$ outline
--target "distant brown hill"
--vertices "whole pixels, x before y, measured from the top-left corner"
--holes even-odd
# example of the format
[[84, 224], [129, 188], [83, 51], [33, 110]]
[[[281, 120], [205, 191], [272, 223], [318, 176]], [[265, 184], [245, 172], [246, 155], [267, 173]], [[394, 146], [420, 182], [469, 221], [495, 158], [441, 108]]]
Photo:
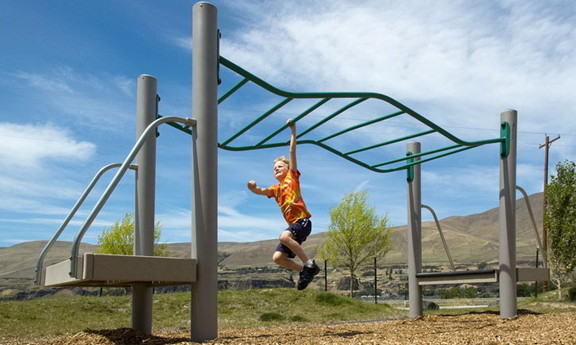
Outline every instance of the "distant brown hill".
[[[440, 221], [444, 235], [450, 249], [454, 262], [458, 264], [471, 264], [485, 262], [496, 262], [498, 258], [498, 207], [485, 212], [466, 216], [456, 216], [445, 218]], [[219, 243], [220, 263], [228, 267], [253, 266], [274, 266], [271, 257], [277, 243], [277, 239], [245, 243], [225, 242]], [[19, 244], [9, 247], [0, 247], [0, 279], [11, 278], [33, 279], [37, 258], [46, 241], [34, 241]], [[517, 261], [534, 260], [537, 243], [524, 199], [518, 199], [517, 204]], [[448, 260], [434, 222], [423, 222], [423, 260], [425, 264], [435, 264], [446, 265]], [[392, 228], [393, 249], [381, 263], [385, 264], [405, 264], [407, 248], [406, 239], [406, 226]], [[57, 242], [46, 259], [47, 264], [58, 262], [69, 258], [70, 242]], [[529, 197], [539, 231], [542, 227], [542, 192]], [[326, 237], [326, 233], [312, 234], [304, 244], [305, 250], [313, 256]], [[168, 245], [169, 255], [175, 257], [186, 257], [190, 255], [190, 243], [174, 243]], [[94, 251], [95, 245], [85, 244], [81, 245], [81, 253]]]
[[[467, 216], [456, 216], [445, 218], [440, 220], [441, 227], [455, 264], [471, 264], [485, 262], [494, 262], [498, 260], [499, 223], [498, 216], [499, 211], [497, 207], [484, 212]], [[220, 243], [219, 251], [230, 254], [221, 263], [227, 266], [260, 266], [271, 265], [271, 255], [278, 240], [263, 241], [247, 243]], [[517, 261], [534, 260], [537, 242], [524, 198], [517, 200]], [[436, 226], [434, 221], [423, 222], [422, 231], [422, 237], [423, 259], [424, 263], [445, 265], [449, 262]], [[407, 259], [407, 246], [406, 225], [392, 228], [392, 237], [393, 247], [382, 262], [386, 264], [405, 264]], [[528, 196], [539, 231], [542, 231], [542, 192]], [[327, 233], [318, 233], [310, 236], [304, 244], [305, 250], [313, 256], [318, 246], [323, 243]], [[428, 211], [423, 210], [423, 214]]]

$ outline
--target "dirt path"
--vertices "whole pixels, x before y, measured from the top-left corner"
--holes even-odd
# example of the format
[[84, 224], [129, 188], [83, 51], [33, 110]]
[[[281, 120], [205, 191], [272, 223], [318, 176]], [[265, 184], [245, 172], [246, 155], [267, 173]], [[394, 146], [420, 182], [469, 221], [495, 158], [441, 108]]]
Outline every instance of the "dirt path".
[[[420, 345], [433, 344], [457, 345], [462, 344], [494, 345], [499, 344], [576, 344], [576, 313], [548, 314], [523, 314], [511, 319], [503, 320], [495, 313], [473, 313], [459, 316], [431, 316], [399, 321], [352, 323], [333, 325], [311, 325], [293, 324], [279, 327], [261, 328], [225, 329], [221, 331], [217, 339], [204, 344], [306, 344], [310, 345], [333, 344], [416, 344]], [[115, 330], [86, 331], [71, 336], [31, 340], [22, 340], [3, 343], [9, 345], [34, 344], [63, 345], [85, 345], [89, 344], [114, 345], [122, 345], [145, 344], [149, 345], [196, 344], [188, 341], [190, 335], [188, 330], [155, 333], [152, 337], [140, 336], [128, 328]]]

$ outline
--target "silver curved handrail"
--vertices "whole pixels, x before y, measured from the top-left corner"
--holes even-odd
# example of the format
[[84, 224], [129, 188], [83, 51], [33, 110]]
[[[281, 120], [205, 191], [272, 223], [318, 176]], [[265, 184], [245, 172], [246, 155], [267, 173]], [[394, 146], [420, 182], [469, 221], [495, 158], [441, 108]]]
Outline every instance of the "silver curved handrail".
[[[534, 215], [532, 209], [528, 196], [525, 190], [521, 186], [516, 186], [516, 189], [521, 192], [527, 205], [527, 207], [534, 231], [538, 245], [538, 248], [542, 250], [543, 254], [543, 264], [544, 268], [548, 268], [547, 262], [546, 251], [542, 247], [538, 230]], [[426, 205], [422, 204], [421, 207], [429, 210], [434, 218], [440, 234], [443, 244], [452, 268], [454, 271], [454, 267], [449, 249], [445, 240], [440, 224], [436, 215], [432, 208]]]
[[449, 248], [445, 239], [443, 233], [440, 223], [433, 209], [429, 206], [422, 204], [421, 203], [421, 207], [426, 209], [430, 211], [434, 219], [440, 235], [445, 250], [451, 266], [452, 270], [455, 271], [455, 269]]
[[538, 248], [542, 251], [543, 255], [543, 262], [544, 268], [548, 268], [547, 259], [547, 253], [546, 248], [543, 248], [541, 243], [539, 234], [537, 226], [535, 219], [529, 199], [529, 198], [526, 192], [522, 187], [516, 185], [516, 189], [521, 192], [527, 205], [528, 212], [531, 219], [535, 235], [537, 240], [538, 246]]
[[113, 178], [92, 210], [81, 228], [76, 235], [72, 247], [70, 261], [70, 276], [76, 279], [78, 255], [80, 243], [84, 235], [102, 208], [138, 153], [150, 135], [156, 135], [156, 128], [163, 123], [174, 122], [184, 123], [187, 127], [192, 127], [196, 125], [196, 120], [191, 118], [184, 118], [172, 116], [173, 117], [161, 117], [150, 123], [141, 135], [116, 174]]
[[[47, 242], [40, 254], [37, 261], [35, 282], [38, 286], [42, 283], [41, 280], [44, 262], [45, 257], [51, 248], [65, 229], [94, 187], [104, 173], [113, 168], [121, 167], [121, 163], [114, 163], [102, 167], [95, 175], [81, 196], [75, 204], [51, 240]], [[137, 165], [130, 165], [129, 168], [133, 170], [137, 170]]]

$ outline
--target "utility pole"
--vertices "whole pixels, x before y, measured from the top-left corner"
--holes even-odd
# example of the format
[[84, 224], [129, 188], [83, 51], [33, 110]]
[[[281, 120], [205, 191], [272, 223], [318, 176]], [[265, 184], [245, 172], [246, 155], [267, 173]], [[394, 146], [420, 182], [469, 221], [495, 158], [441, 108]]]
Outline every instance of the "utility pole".
[[[549, 154], [549, 148], [553, 142], [560, 139], [560, 134], [555, 138], [551, 140], [547, 134], [545, 138], [545, 143], [539, 146], [539, 148], [545, 147], [544, 172], [543, 195], [543, 232], [542, 234], [543, 242], [541, 250], [542, 250], [542, 255], [545, 260], [548, 260], [547, 251], [548, 247], [547, 242], [547, 231], [544, 218], [545, 218], [547, 203], [547, 192], [548, 176]], [[548, 282], [545, 281], [543, 285], [543, 290], [547, 292]]]

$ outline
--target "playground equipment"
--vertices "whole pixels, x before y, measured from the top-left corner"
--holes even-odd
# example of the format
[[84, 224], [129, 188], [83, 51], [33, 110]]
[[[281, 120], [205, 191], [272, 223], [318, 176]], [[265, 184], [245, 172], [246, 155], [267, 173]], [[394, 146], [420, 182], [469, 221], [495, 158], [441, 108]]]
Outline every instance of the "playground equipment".
[[[276, 88], [231, 62], [218, 54], [217, 9], [209, 3], [199, 2], [193, 6], [193, 85], [192, 94], [194, 119], [175, 117], [161, 117], [158, 113], [157, 81], [151, 76], [141, 75], [138, 81], [137, 114], [137, 130], [138, 140], [79, 231], [73, 242], [70, 259], [44, 268], [43, 263], [45, 255], [70, 220], [69, 216], [52, 240], [47, 244], [39, 258], [37, 269], [37, 283], [47, 286], [132, 286], [134, 292], [132, 302], [132, 328], [151, 334], [152, 287], [160, 285], [191, 284], [191, 337], [194, 342], [217, 338], [217, 148], [235, 151], [261, 149], [288, 145], [287, 141], [273, 141], [274, 137], [288, 127], [283, 123], [277, 130], [253, 144], [237, 144], [245, 133], [280, 110], [294, 100], [316, 100], [314, 104], [291, 118], [298, 123], [323, 107], [328, 107], [337, 100], [346, 103], [298, 133], [297, 143], [316, 145], [364, 168], [377, 172], [407, 171], [408, 211], [408, 247], [410, 310], [410, 316], [422, 315], [422, 285], [468, 281], [498, 281], [500, 285], [500, 314], [504, 319], [516, 315], [516, 282], [529, 276], [530, 280], [547, 279], [547, 269], [527, 272], [516, 268], [515, 253], [515, 221], [516, 111], [510, 110], [501, 114], [501, 137], [476, 141], [464, 141], [396, 100], [378, 93], [293, 93]], [[500, 265], [498, 270], [466, 272], [443, 272], [432, 274], [421, 272], [421, 208], [430, 208], [421, 204], [420, 185], [420, 173], [422, 163], [477, 147], [496, 143], [500, 143]], [[153, 257], [155, 146], [155, 129], [165, 122], [191, 135], [193, 180], [192, 245], [191, 258], [184, 259]], [[129, 168], [136, 168], [137, 184], [135, 256], [79, 254], [79, 246], [84, 235], [119, 181]], [[229, 138], [218, 144], [218, 106], [248, 84], [260, 88], [282, 100]], [[335, 138], [398, 116], [407, 116], [428, 129], [424, 131], [354, 149], [337, 148], [329, 142]], [[334, 133], [315, 138], [310, 137], [331, 120], [367, 101], [383, 102], [393, 111]], [[386, 162], [369, 162], [364, 153], [432, 134], [437, 134], [452, 144], [420, 153], [420, 142], [408, 142], [406, 155]], [[218, 98], [219, 66], [239, 76], [241, 80]], [[137, 159], [137, 168], [130, 164]]]
[[[196, 259], [154, 257], [153, 250], [155, 167], [155, 140], [156, 130], [159, 125], [169, 122], [179, 122], [191, 126], [195, 126], [196, 120], [176, 117], [167, 117], [156, 120], [157, 108], [156, 80], [152, 76], [143, 75], [138, 78], [137, 113], [137, 132], [139, 139], [122, 164], [111, 164], [103, 168], [98, 172], [53, 237], [46, 245], [40, 254], [37, 265], [36, 280], [38, 284], [46, 286], [131, 286], [133, 290], [133, 301], [132, 324], [133, 328], [149, 333], [151, 329], [152, 295], [152, 287], [166, 285], [190, 284], [196, 281]], [[135, 251], [133, 256], [96, 254], [88, 253], [80, 256], [79, 251], [82, 238], [128, 169], [136, 170]], [[119, 168], [76, 235], [72, 243], [70, 259], [44, 268], [43, 263], [48, 252], [64, 230], [103, 174], [113, 168]], [[137, 157], [138, 165], [130, 164]]]
[[[208, 3], [200, 2], [193, 7], [193, 83], [192, 94], [194, 119], [177, 117], [158, 117], [157, 80], [150, 75], [141, 75], [138, 79], [137, 102], [137, 141], [74, 238], [69, 259], [47, 267], [43, 265], [45, 256], [93, 187], [92, 183], [52, 239], [47, 244], [40, 255], [37, 266], [37, 283], [46, 286], [131, 286], [133, 291], [132, 300], [132, 328], [150, 335], [152, 327], [152, 290], [154, 286], [185, 284], [191, 285], [191, 338], [195, 341], [217, 338], [217, 123], [218, 52], [217, 12], [215, 7]], [[156, 154], [156, 128], [165, 122], [191, 133], [192, 143], [193, 194], [191, 258], [165, 258], [153, 256], [154, 201]], [[135, 248], [133, 256], [87, 254], [79, 255], [79, 248], [82, 238], [125, 173], [131, 167], [136, 170]], [[130, 164], [137, 159], [137, 167]]]

